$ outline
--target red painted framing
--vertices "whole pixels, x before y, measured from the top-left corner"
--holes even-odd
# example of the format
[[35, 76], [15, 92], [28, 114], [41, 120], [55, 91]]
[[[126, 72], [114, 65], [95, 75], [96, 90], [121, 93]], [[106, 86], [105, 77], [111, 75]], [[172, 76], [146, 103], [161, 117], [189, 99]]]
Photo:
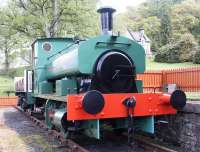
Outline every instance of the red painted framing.
[[177, 112], [169, 103], [169, 95], [161, 94], [145, 94], [135, 93], [137, 94], [130, 93], [126, 93], [128, 94], [103, 94], [104, 99], [105, 101], [105, 105], [102, 111], [96, 115], [92, 115], [85, 112], [82, 107], [82, 102], [84, 95], [84, 94], [75, 95], [71, 95], [67, 96], [67, 113], [68, 111], [67, 119], [70, 120], [80, 120], [97, 119], [114, 118], [127, 117], [127, 108], [123, 105], [123, 101], [127, 98], [130, 97], [134, 97], [136, 100], [136, 106], [133, 115], [136, 116], [152, 116], [157, 115], [174, 114]]

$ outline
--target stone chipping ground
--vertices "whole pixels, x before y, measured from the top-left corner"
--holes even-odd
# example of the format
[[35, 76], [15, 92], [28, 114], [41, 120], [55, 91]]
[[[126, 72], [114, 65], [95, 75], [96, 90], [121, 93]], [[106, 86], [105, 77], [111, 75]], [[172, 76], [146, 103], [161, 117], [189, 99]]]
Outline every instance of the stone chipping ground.
[[27, 118], [17, 110], [14, 108], [0, 108], [0, 152], [56, 152], [63, 152], [70, 151], [66, 148], [68, 147], [63, 147], [59, 144], [57, 140], [50, 136], [44, 129], [40, 128], [34, 124]]
[[[0, 152], [69, 152], [70, 150], [63, 146], [58, 143], [57, 139], [54, 139], [52, 136], [48, 135], [48, 132], [41, 128], [37, 126], [15, 108], [10, 107], [8, 108], [0, 108]], [[133, 148], [130, 149], [125, 141], [122, 142], [120, 138], [115, 141], [108, 140], [100, 141], [96, 141], [92, 138], [91, 141], [87, 139], [81, 139], [81, 137], [80, 136], [79, 141], [81, 140], [81, 145], [87, 149], [92, 152], [145, 152], [145, 150], [139, 147]]]

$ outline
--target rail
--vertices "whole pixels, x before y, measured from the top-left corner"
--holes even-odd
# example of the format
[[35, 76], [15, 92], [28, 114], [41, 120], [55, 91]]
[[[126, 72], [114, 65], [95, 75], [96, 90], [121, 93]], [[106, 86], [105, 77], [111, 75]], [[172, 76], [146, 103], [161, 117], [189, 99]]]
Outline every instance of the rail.
[[27, 112], [25, 112], [20, 108], [16, 106], [14, 106], [15, 108], [23, 114], [37, 125], [40, 126], [40, 127], [45, 129], [49, 131], [47, 132], [52, 135], [60, 141], [62, 145], [67, 147], [73, 152], [89, 152], [89, 151], [78, 144], [72, 140], [70, 139], [65, 139], [63, 135], [55, 130], [49, 130], [45, 123], [41, 120], [40, 120], [35, 117], [31, 116], [31, 114]]
[[[67, 147], [73, 152], [88, 152], [90, 151], [86, 149], [74, 141], [70, 139], [65, 139], [63, 135], [55, 130], [49, 130], [46, 125], [43, 121], [38, 119], [30, 114], [31, 113], [25, 112], [20, 108], [16, 106], [14, 106], [15, 108], [23, 114], [37, 125], [42, 128], [46, 129], [50, 135], [52, 135], [56, 138], [61, 142], [62, 146], [66, 146]], [[151, 140], [142, 139], [145, 137], [143, 137], [138, 136], [133, 139], [138, 143], [138, 144], [146, 150], [148, 151], [165, 152], [178, 152], [175, 150], [171, 149], [164, 146], [159, 145], [150, 141]], [[107, 135], [112, 141], [112, 138], [114, 138], [113, 140], [114, 142], [114, 139], [123, 138], [127, 139], [127, 135], [125, 134], [115, 136], [117, 135], [115, 134], [109, 134], [111, 135]], [[131, 152], [134, 148], [134, 145], [131, 145], [130, 150], [131, 148]], [[93, 146], [95, 146], [94, 144]], [[97, 148], [98, 150], [98, 147]]]

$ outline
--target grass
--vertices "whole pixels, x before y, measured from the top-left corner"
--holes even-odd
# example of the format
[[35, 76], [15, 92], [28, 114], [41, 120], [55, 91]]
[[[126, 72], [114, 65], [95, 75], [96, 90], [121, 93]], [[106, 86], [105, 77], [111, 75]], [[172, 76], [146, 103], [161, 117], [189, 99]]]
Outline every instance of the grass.
[[[3, 71], [0, 71], [1, 72], [0, 75], [0, 96], [2, 96], [7, 95], [6, 91], [14, 91], [14, 77], [16, 77], [23, 76], [24, 74], [24, 69], [30, 69], [30, 67], [20, 67], [18, 68], [10, 69], [6, 75]], [[14, 95], [13, 93], [9, 95]]]
[[194, 101], [199, 101], [200, 99], [200, 93], [198, 92], [186, 92], [186, 95], [189, 101], [191, 100]]
[[0, 74], [0, 96], [7, 95], [5, 92], [6, 91], [13, 91], [14, 89], [14, 83], [13, 79], [6, 76], [1, 76]]
[[43, 136], [37, 134], [33, 134], [35, 135], [23, 136], [20, 138], [26, 143], [31, 144], [35, 144], [39, 146], [43, 151], [48, 152], [54, 152], [56, 147], [57, 146], [50, 143], [45, 139], [44, 138]]
[[176, 63], [162, 63], [154, 62], [153, 59], [146, 59], [146, 70], [161, 70], [174, 69], [183, 68], [187, 68], [199, 66], [200, 68], [200, 64], [193, 64], [192, 62]]

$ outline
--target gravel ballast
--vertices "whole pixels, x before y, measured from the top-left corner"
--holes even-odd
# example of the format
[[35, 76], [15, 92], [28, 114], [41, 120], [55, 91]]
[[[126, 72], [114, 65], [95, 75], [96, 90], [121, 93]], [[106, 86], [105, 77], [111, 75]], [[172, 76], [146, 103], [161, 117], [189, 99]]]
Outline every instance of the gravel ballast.
[[0, 108], [0, 152], [56, 152], [64, 152], [69, 151], [66, 147], [62, 147], [57, 140], [50, 136], [44, 129], [40, 128], [33, 123], [26, 117], [16, 109], [12, 107], [9, 107], [5, 108]]

